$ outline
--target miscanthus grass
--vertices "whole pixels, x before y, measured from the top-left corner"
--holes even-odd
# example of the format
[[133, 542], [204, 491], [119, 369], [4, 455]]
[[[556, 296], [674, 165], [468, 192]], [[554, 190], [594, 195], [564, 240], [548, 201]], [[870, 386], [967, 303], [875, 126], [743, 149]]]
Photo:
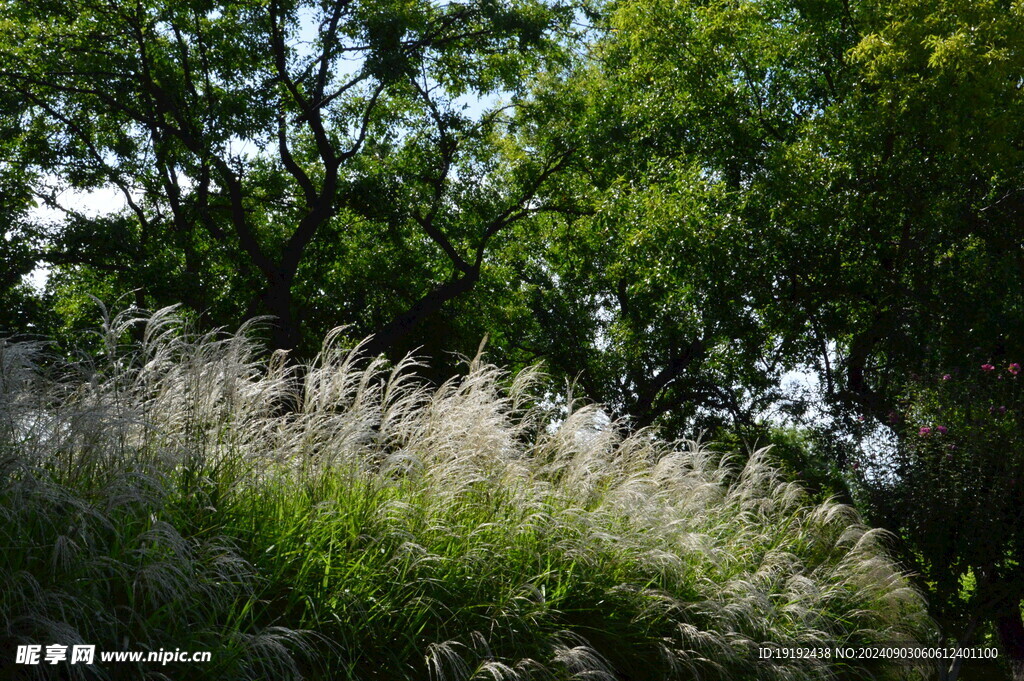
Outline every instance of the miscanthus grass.
[[[145, 318], [117, 317], [104, 324], [100, 359], [69, 364], [41, 361], [42, 347], [12, 342], [0, 348], [0, 677], [280, 679], [580, 679], [816, 679], [918, 676], [917, 668], [815, 659], [760, 661], [759, 646], [849, 646], [926, 640], [931, 630], [921, 598], [886, 556], [882, 534], [864, 527], [851, 508], [831, 502], [816, 505], [795, 484], [782, 480], [762, 450], [739, 462], [692, 442], [664, 442], [647, 430], [628, 435], [592, 405], [576, 409], [555, 428], [534, 406], [532, 370], [511, 377], [475, 359], [464, 374], [433, 390], [416, 381], [412, 359], [393, 366], [342, 347], [333, 333], [315, 362], [298, 370], [276, 355], [264, 363], [246, 334], [192, 336], [170, 309]], [[211, 663], [13, 666], [17, 644], [95, 644], [98, 650], [210, 650]], [[133, 324], [141, 325], [141, 342], [126, 343]]]

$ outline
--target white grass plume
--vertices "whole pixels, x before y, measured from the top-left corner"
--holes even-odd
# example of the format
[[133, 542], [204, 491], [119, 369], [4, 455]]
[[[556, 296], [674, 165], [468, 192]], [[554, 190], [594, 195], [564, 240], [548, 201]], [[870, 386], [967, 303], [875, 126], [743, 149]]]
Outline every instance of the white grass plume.
[[[307, 579], [337, 640], [360, 637], [356, 621], [414, 627], [407, 640], [419, 653], [387, 664], [435, 679], [612, 679], [625, 672], [645, 679], [641, 659], [665, 678], [831, 679], [836, 672], [814, 659], [764, 665], [752, 655], [758, 645], [821, 645], [922, 640], [932, 631], [921, 598], [885, 554], [885, 536], [864, 527], [854, 510], [831, 501], [813, 505], [798, 485], [783, 480], [764, 449], [739, 462], [695, 442], [664, 442], [649, 430], [628, 434], [595, 406], [578, 407], [550, 433], [530, 394], [535, 368], [511, 377], [476, 358], [463, 374], [430, 391], [416, 376], [414, 359], [393, 365], [342, 346], [342, 331], [329, 334], [318, 357], [306, 367], [290, 366], [280, 355], [263, 362], [248, 327], [235, 334], [193, 334], [170, 308], [144, 318], [135, 313], [107, 320], [102, 333], [105, 355], [96, 365], [48, 381], [32, 366], [34, 348], [0, 344], [0, 436], [9, 460], [0, 462], [3, 526], [3, 545], [47, 545], [43, 563], [30, 554], [0, 569], [0, 578], [13, 586], [0, 597], [0, 636], [27, 641], [72, 620], [81, 639], [127, 623], [150, 636], [183, 635], [149, 625], [141, 613], [182, 604], [181, 617], [200, 622], [196, 636], [209, 638], [270, 576], [260, 576], [232, 545], [238, 537], [192, 536], [150, 514], [201, 497], [195, 512], [217, 518], [233, 505], [253, 511], [252, 519], [224, 515], [237, 528], [253, 524], [251, 543], [278, 531], [264, 551], [248, 557], [287, 569], [290, 581]], [[312, 655], [295, 629], [236, 629], [232, 645], [259, 651], [260, 669], [239, 667], [238, 678], [298, 674], [292, 655]], [[115, 609], [100, 617], [85, 616], [90, 607], [106, 613], [97, 596], [74, 596], [69, 579], [97, 583], [115, 574], [140, 613]], [[127, 332], [142, 323], [142, 344], [127, 344]], [[453, 598], [490, 598], [461, 611]], [[29, 402], [35, 406], [28, 425], [17, 414]], [[280, 543], [304, 540], [286, 553]]]

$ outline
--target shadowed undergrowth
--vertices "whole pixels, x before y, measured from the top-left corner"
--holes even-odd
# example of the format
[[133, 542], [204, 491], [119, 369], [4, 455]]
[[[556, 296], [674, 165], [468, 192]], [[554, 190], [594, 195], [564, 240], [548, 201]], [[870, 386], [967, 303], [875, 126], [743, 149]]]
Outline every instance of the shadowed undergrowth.
[[[476, 360], [465, 375], [432, 390], [415, 380], [412, 360], [393, 367], [339, 347], [335, 333], [314, 363], [298, 370], [276, 357], [263, 363], [246, 334], [191, 336], [170, 309], [143, 319], [122, 316], [104, 325], [102, 359], [54, 368], [34, 345], [0, 344], [0, 582], [0, 641], [7, 666], [17, 644], [96, 644], [99, 650], [210, 650], [213, 661], [186, 665], [122, 664], [21, 667], [15, 672], [109, 678], [538, 679], [812, 679], [914, 676], [911, 667], [845, 667], [812, 659], [770, 664], [756, 659], [760, 644], [843, 645], [922, 640], [931, 634], [923, 603], [886, 557], [879, 532], [866, 529], [846, 505], [811, 503], [798, 486], [781, 480], [762, 451], [740, 465], [695, 443], [666, 443], [645, 430], [626, 437], [594, 407], [578, 408], [556, 427], [548, 425], [531, 392], [535, 372], [509, 376]], [[124, 344], [133, 323], [143, 328], [141, 343]]]

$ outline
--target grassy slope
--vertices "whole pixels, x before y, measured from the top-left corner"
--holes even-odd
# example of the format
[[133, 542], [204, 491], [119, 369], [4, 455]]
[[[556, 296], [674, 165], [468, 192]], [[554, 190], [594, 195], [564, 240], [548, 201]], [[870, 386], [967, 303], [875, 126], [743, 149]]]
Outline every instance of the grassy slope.
[[[63, 670], [117, 678], [178, 678], [487, 679], [848, 678], [864, 671], [811, 661], [771, 666], [755, 659], [758, 644], [846, 645], [925, 638], [929, 627], [922, 602], [884, 555], [877, 532], [864, 529], [848, 506], [811, 504], [798, 487], [780, 480], [762, 452], [739, 468], [695, 444], [665, 443], [645, 431], [624, 438], [592, 408], [579, 409], [552, 432], [530, 408], [530, 373], [508, 380], [492, 367], [474, 364], [468, 375], [429, 393], [409, 378], [408, 365], [390, 369], [327, 344], [318, 362], [304, 370], [299, 408], [285, 410], [299, 379], [278, 361], [260, 365], [245, 337], [188, 339], [169, 310], [146, 320], [145, 343], [131, 350], [119, 346], [130, 319], [113, 320], [105, 329], [108, 354], [102, 364], [44, 379], [32, 365], [32, 347], [0, 346], [0, 582], [0, 671], [12, 658], [16, 643], [94, 643], [102, 650], [211, 650], [209, 665], [80, 665]], [[6, 675], [53, 669], [7, 667]], [[914, 675], [905, 666], [884, 673]]]

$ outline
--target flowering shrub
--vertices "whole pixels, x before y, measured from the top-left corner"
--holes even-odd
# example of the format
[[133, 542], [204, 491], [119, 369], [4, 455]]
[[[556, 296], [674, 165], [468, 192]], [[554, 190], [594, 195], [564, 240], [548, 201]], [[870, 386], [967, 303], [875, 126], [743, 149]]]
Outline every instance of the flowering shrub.
[[[918, 379], [887, 420], [898, 444], [886, 470], [888, 478], [876, 485], [877, 503], [895, 521], [908, 545], [913, 546], [935, 610], [948, 633], [975, 631], [975, 636], [984, 634], [968, 624], [977, 618], [998, 623], [989, 634], [1003, 633], [1004, 622], [1020, 623], [1020, 604], [1024, 596], [1024, 379], [1019, 362], [972, 362], [967, 368], [935, 372], [931, 378]], [[971, 590], [961, 586], [973, 579]]]
[[[1011, 455], [1021, 451], [1024, 416], [1024, 378], [1019, 379], [1020, 364], [1015, 362], [1000, 368], [987, 361], [979, 366], [980, 371], [945, 373], [937, 381], [924, 381], [906, 395], [902, 403], [905, 408], [903, 413], [891, 413], [887, 421], [901, 437], [901, 451], [903, 455], [918, 460], [926, 460], [939, 451], [958, 451], [964, 463], [977, 457], [989, 457], [1001, 450], [1007, 463], [1019, 457]], [[1012, 482], [1021, 476], [1008, 469], [1006, 482]]]

